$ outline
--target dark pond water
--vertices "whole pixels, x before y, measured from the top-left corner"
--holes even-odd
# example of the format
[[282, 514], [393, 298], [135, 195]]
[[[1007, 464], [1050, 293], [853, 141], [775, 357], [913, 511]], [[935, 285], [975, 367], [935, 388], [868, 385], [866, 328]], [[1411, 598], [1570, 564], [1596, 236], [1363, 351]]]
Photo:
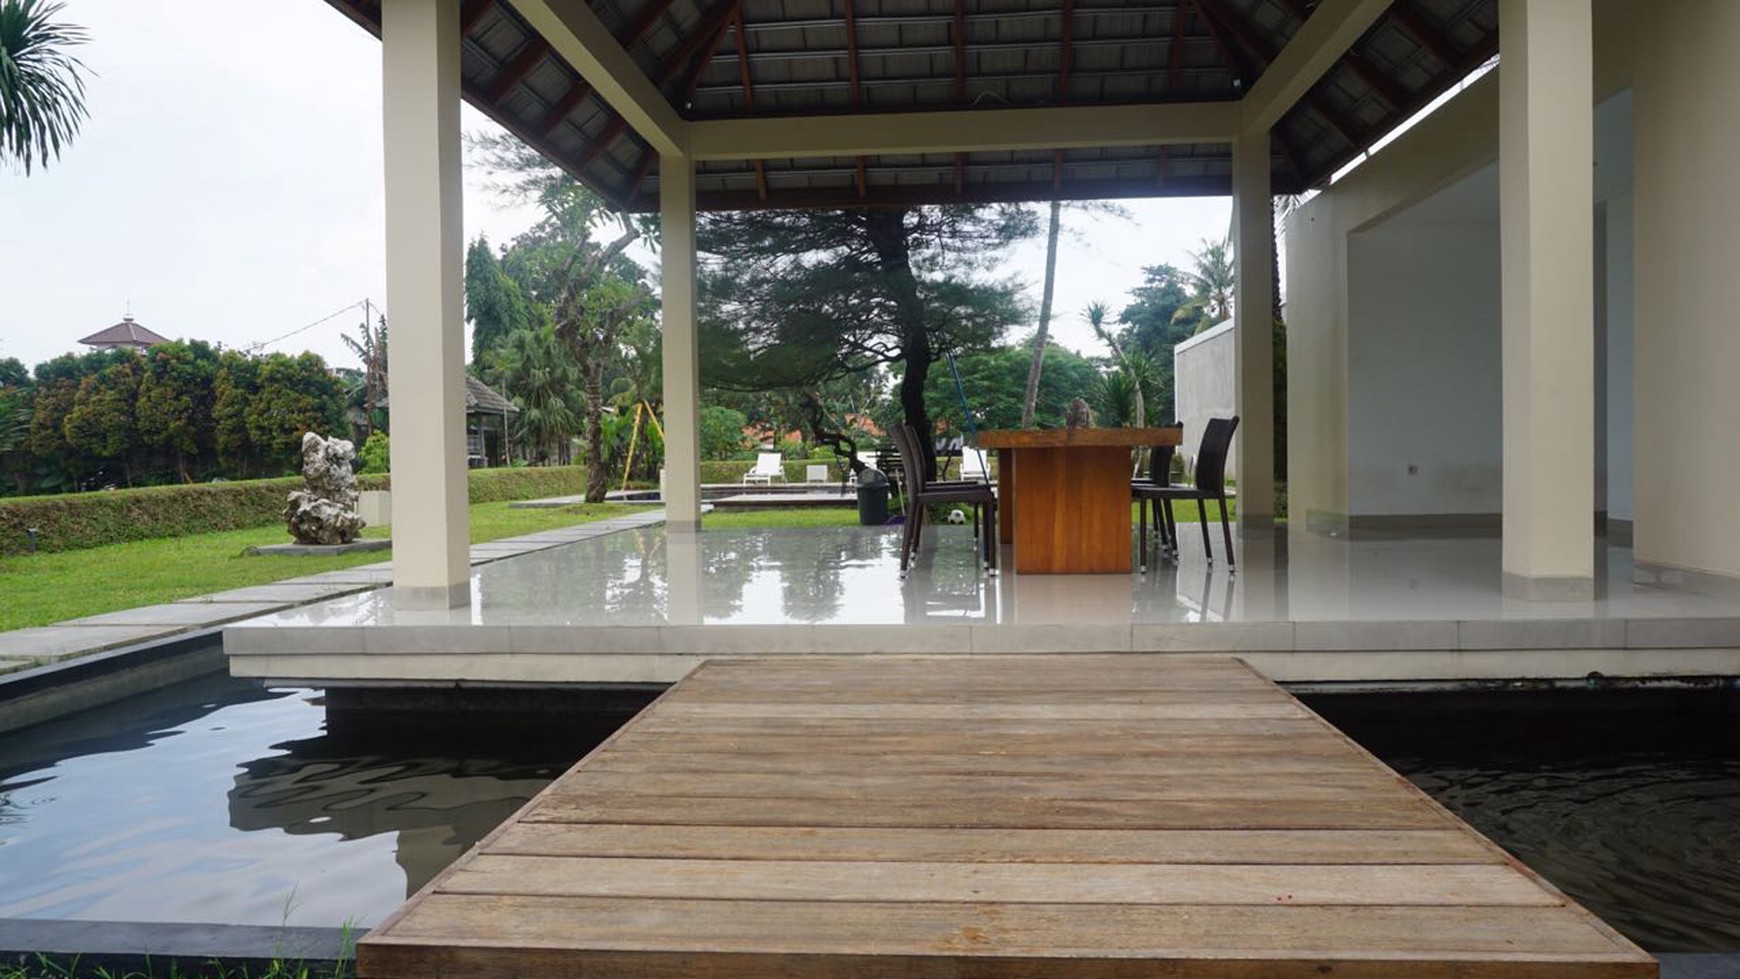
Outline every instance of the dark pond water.
[[1588, 693], [1306, 698], [1309, 705], [1475, 827], [1643, 947], [1656, 952], [1740, 952], [1740, 699], [1732, 692], [1622, 692]]
[[0, 738], [0, 917], [243, 924], [368, 925], [377, 921], [575, 761], [597, 739], [595, 734], [504, 737], [476, 718], [412, 737], [328, 734], [318, 691], [262, 688], [214, 675]]
[[[596, 723], [506, 731], [490, 720], [457, 718], [409, 733], [390, 723], [385, 733], [329, 730], [318, 690], [265, 689], [216, 675], [0, 738], [0, 918], [207, 922], [237, 924], [372, 925], [555, 777], [603, 736]], [[1572, 700], [1507, 697], [1494, 702], [1442, 697], [1315, 697], [1311, 705], [1501, 845], [1651, 951], [1740, 951], [1740, 717], [1732, 695], [1661, 698], [1632, 694]]]

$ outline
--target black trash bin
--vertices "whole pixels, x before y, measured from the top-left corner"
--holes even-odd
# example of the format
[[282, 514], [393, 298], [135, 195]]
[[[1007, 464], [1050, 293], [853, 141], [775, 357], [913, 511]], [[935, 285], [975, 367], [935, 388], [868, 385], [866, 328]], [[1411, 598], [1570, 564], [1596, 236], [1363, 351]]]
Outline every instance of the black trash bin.
[[857, 501], [860, 524], [864, 526], [879, 526], [887, 523], [889, 514], [888, 506], [890, 494], [889, 480], [881, 471], [874, 469], [865, 469], [858, 475], [857, 492]]

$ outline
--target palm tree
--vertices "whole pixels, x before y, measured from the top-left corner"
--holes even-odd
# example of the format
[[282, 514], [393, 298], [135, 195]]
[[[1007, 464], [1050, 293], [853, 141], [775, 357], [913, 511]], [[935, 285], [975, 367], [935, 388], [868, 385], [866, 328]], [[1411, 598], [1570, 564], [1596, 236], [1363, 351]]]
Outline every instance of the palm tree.
[[388, 329], [385, 315], [379, 318], [378, 327], [371, 328], [366, 319], [367, 305], [365, 301], [365, 318], [358, 328], [360, 340], [341, 335], [341, 339], [364, 365], [362, 379], [350, 395], [360, 409], [362, 417], [362, 436], [364, 441], [377, 427], [377, 407], [387, 395], [388, 371]]
[[1194, 261], [1194, 269], [1187, 275], [1193, 287], [1193, 295], [1188, 303], [1178, 309], [1174, 316], [1174, 323], [1196, 322], [1195, 332], [1200, 332], [1232, 316], [1232, 300], [1235, 282], [1235, 274], [1230, 240], [1213, 241], [1204, 239], [1201, 249], [1188, 253]]
[[514, 422], [514, 440], [522, 446], [533, 447], [543, 456], [560, 464], [568, 464], [570, 439], [581, 430], [581, 415], [577, 408], [580, 371], [568, 349], [556, 338], [552, 329], [545, 327], [518, 331], [507, 336], [499, 346], [492, 381], [521, 409]]
[[1031, 427], [1048, 337], [1048, 331], [1053, 302], [1058, 241], [1060, 230], [1061, 201], [1055, 198], [1050, 204], [1045, 275], [1039, 319], [1023, 400], [1020, 428]]
[[28, 176], [34, 163], [46, 167], [51, 158], [58, 159], [63, 146], [69, 143], [88, 114], [84, 106], [83, 63], [64, 50], [88, 40], [84, 28], [52, 20], [63, 8], [61, 3], [43, 3], [38, 0], [0, 0], [0, 159], [19, 162]]

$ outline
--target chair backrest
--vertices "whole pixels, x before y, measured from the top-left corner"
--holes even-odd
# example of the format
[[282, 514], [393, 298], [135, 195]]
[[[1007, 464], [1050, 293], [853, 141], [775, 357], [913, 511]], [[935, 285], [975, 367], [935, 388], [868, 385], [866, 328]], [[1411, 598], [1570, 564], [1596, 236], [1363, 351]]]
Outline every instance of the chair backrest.
[[827, 483], [829, 479], [828, 467], [824, 464], [810, 464], [806, 466], [806, 482], [811, 483]]
[[1172, 461], [1175, 453], [1175, 447], [1170, 445], [1150, 446], [1149, 452], [1147, 478], [1151, 483], [1163, 486], [1169, 485], [1171, 477], [1170, 473]]
[[760, 452], [758, 456], [756, 465], [752, 472], [756, 475], [774, 476], [783, 474], [783, 459], [780, 452]]
[[962, 446], [960, 473], [962, 479], [989, 481], [989, 475], [985, 450], [980, 449], [969, 446]]
[[1231, 441], [1239, 421], [1238, 415], [1230, 418], [1211, 418], [1207, 421], [1199, 447], [1196, 464], [1195, 485], [1201, 492], [1215, 494], [1225, 493], [1225, 470]]
[[910, 425], [903, 422], [893, 425], [893, 433], [899, 453], [899, 461], [905, 477], [906, 484], [910, 492], [915, 494], [923, 492], [925, 488], [925, 482], [922, 466], [922, 456], [917, 450], [917, 435]]

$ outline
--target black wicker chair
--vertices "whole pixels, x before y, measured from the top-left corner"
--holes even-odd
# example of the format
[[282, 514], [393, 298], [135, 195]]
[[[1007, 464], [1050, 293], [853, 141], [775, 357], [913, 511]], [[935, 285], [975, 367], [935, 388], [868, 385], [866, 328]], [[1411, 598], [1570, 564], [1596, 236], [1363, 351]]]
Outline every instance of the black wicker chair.
[[970, 482], [932, 483], [926, 480], [923, 469], [923, 455], [918, 449], [916, 433], [906, 424], [895, 425], [894, 432], [900, 452], [900, 462], [905, 474], [905, 485], [909, 504], [902, 545], [900, 576], [905, 578], [921, 537], [927, 507], [933, 505], [964, 504], [974, 507], [974, 535], [983, 546], [982, 561], [989, 575], [997, 575], [997, 530], [996, 497], [992, 487], [986, 483]]
[[[1228, 519], [1225, 469], [1231, 441], [1240, 419], [1235, 416], [1230, 418], [1211, 418], [1206, 425], [1197, 455], [1194, 485], [1133, 484], [1132, 493], [1139, 503], [1152, 503], [1164, 511], [1165, 526], [1175, 548], [1177, 543], [1177, 530], [1170, 504], [1177, 499], [1198, 501], [1201, 530], [1208, 564], [1212, 565], [1213, 558], [1207, 522], [1207, 500], [1218, 500], [1229, 569], [1236, 564]], [[1140, 508], [1141, 567], [1145, 572], [1148, 562], [1148, 542], [1146, 508]]]

